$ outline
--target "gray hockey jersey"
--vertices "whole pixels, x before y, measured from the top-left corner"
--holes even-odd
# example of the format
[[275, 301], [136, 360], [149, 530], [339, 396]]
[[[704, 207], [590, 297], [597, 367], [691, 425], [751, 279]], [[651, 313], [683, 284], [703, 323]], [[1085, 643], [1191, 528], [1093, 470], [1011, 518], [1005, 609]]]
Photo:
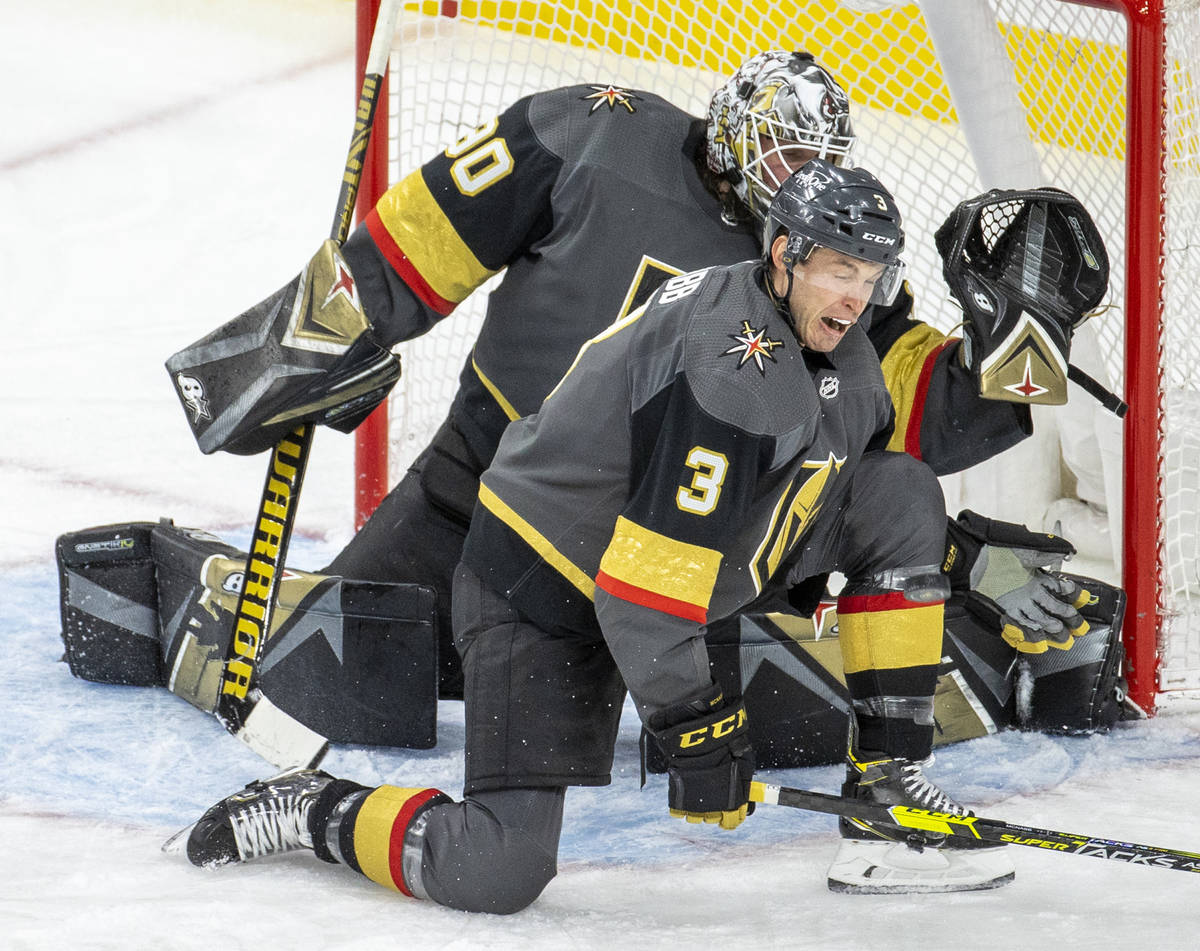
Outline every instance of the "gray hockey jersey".
[[[536, 410], [584, 341], [640, 305], [668, 277], [699, 268], [754, 258], [759, 254], [757, 230], [723, 223], [718, 202], [706, 189], [697, 168], [705, 125], [654, 94], [598, 84], [560, 88], [526, 97], [453, 144], [390, 189], [344, 247], [369, 316], [385, 345], [422, 334], [495, 273], [506, 272], [490, 296], [484, 325], [460, 378], [451, 413], [482, 470], [489, 462], [506, 424]], [[879, 308], [863, 321], [883, 363], [900, 422], [891, 446], [927, 460], [939, 472], [955, 471], [1011, 446], [1030, 431], [1027, 408], [979, 399], [971, 375], [957, 360], [960, 343], [911, 318], [912, 299], [906, 292], [891, 308]]]
[[764, 290], [761, 264], [747, 262], [680, 275], [667, 281], [646, 306], [591, 339], [538, 413], [510, 425], [483, 482], [463, 558], [476, 573], [542, 628], [568, 636], [603, 635], [633, 696], [646, 711], [675, 701], [710, 683], [702, 625], [735, 613], [755, 598], [812, 527], [819, 513], [845, 489], [864, 450], [887, 441], [894, 413], [877, 357], [862, 329], [853, 327], [831, 355], [805, 352]]

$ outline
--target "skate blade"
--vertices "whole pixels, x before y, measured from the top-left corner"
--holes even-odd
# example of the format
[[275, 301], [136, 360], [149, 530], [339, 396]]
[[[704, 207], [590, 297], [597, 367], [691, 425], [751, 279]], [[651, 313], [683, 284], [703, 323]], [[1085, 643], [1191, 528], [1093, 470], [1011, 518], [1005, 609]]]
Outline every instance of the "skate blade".
[[174, 855], [185, 853], [185, 847], [189, 836], [195, 825], [194, 823], [171, 835], [162, 845], [160, 850], [164, 853]]
[[986, 890], [1002, 887], [1014, 881], [1015, 872], [985, 882], [965, 884], [961, 883], [930, 884], [908, 883], [897, 883], [892, 885], [876, 884], [851, 884], [831, 879], [826, 880], [829, 891], [842, 894], [934, 894]]

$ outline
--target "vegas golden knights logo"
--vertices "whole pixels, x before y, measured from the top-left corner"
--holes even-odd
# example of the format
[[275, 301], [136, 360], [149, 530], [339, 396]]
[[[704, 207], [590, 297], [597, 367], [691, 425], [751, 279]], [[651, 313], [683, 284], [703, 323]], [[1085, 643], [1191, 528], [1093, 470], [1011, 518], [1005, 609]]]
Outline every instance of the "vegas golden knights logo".
[[[288, 324], [281, 343], [295, 348], [334, 354], [342, 354], [355, 339], [368, 329], [369, 325], [361, 304], [356, 285], [336, 243], [327, 239], [302, 273]], [[319, 296], [315, 292], [315, 288], [325, 289]]]
[[[825, 460], [808, 460], [802, 463], [801, 472], [790, 482], [780, 498], [767, 531], [756, 553], [752, 566], [757, 590], [761, 591], [768, 580], [779, 567], [785, 556], [789, 553], [812, 524], [828, 495], [836, 476], [845, 462], [845, 456], [839, 459], [831, 453]], [[802, 482], [796, 487], [796, 480], [802, 478]]]
[[1061, 405], [1067, 402], [1068, 367], [1066, 359], [1038, 322], [1028, 314], [1022, 313], [1011, 332], [982, 362], [980, 368], [980, 391], [984, 398], [1032, 404]]

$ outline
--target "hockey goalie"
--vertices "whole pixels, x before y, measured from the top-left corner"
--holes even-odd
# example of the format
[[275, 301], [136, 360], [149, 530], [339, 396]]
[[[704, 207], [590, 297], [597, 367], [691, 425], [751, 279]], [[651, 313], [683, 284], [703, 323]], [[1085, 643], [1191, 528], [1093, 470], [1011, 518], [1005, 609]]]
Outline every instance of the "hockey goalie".
[[[398, 371], [386, 352], [395, 341], [424, 331], [495, 270], [508, 267], [488, 325], [512, 328], [520, 315], [528, 332], [553, 319], [557, 332], [539, 339], [538, 364], [567, 366], [579, 344], [603, 328], [627, 293], [627, 278], [611, 267], [566, 295], [589, 309], [569, 334], [557, 309], [542, 316], [523, 304], [538, 297], [540, 227], [566, 213], [548, 182], [572, 171], [578, 148], [623, 155], [631, 135], [647, 136], [645, 154], [675, 157], [682, 147], [695, 153], [670, 214], [653, 215], [663, 231], [632, 242], [622, 220], [620, 240], [687, 267], [757, 254], [761, 213], [799, 141], [841, 162], [853, 144], [845, 93], [808, 55], [774, 52], [754, 57], [715, 95], [709, 119], [689, 121], [655, 96], [637, 100], [637, 111], [595, 114], [586, 126], [569, 122], [575, 102], [570, 89], [535, 95], [509, 109], [485, 134], [504, 137], [517, 165], [500, 188], [457, 195], [452, 188], [453, 147], [391, 190], [342, 250], [325, 245], [292, 283], [230, 324], [171, 358], [172, 380], [202, 451], [260, 452], [301, 419], [349, 429], [387, 392]], [[1071, 331], [1098, 302], [1108, 277], [1103, 245], [1085, 211], [1066, 194], [1043, 188], [1032, 193], [986, 195], [958, 207], [938, 235], [948, 283], [968, 318], [964, 340], [947, 339], [913, 318], [906, 288], [890, 311], [877, 307], [868, 327], [898, 408], [897, 438], [944, 472], [986, 457], [1028, 434], [1028, 399], [1012, 392], [1011, 375], [1032, 352], [1046, 371], [1039, 402], [1063, 401]], [[1060, 571], [1069, 543], [967, 514], [951, 522], [946, 570], [954, 583], [937, 716], [941, 743], [1013, 726], [1074, 731], [1105, 728], [1120, 711], [1120, 591]], [[326, 572], [287, 572], [253, 690], [336, 742], [425, 747], [435, 742], [436, 698], [453, 696], [455, 670], [441, 564], [419, 563], [429, 579], [379, 580], [358, 569], [378, 559], [369, 524], [353, 557], [340, 558]], [[64, 642], [72, 672], [88, 680], [164, 686], [211, 713], [245, 556], [215, 538], [166, 523], [100, 527], [60, 538]], [[847, 694], [824, 579], [789, 579], [789, 598], [708, 633], [714, 671], [728, 692], [746, 694], [764, 763], [834, 762], [842, 757]], [[426, 454], [417, 478], [438, 532], [393, 540], [393, 547], [431, 547], [460, 538], [485, 464], [514, 405], [497, 402], [496, 390], [511, 394], [495, 335], [464, 371], [464, 396]], [[1032, 236], [1047, 252], [1033, 281], [1012, 280]], [[1015, 208], [991, 234], [982, 212]], [[589, 137], [560, 156], [546, 142], [568, 142], [567, 133]], [[434, 301], [440, 278], [461, 273], [465, 278]], [[572, 258], [554, 273], [595, 275]], [[711, 214], [697, 214], [695, 196], [712, 193]], [[990, 422], [986, 437], [971, 443], [985, 416]], [[679, 177], [678, 161], [658, 171]]]

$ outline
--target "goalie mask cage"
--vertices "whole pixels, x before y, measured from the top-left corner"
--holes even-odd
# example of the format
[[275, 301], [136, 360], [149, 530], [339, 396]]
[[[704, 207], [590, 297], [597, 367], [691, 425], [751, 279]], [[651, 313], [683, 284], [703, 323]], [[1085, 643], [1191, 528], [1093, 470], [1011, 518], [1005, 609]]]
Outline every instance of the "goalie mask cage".
[[[1083, 200], [1106, 239], [1112, 265], [1110, 310], [1078, 333], [1073, 357], [1124, 397], [1132, 408], [1123, 423], [1096, 415], [1099, 441], [1111, 435], [1109, 515], [1115, 541], [1109, 579], [1124, 585], [1128, 598], [1125, 632], [1131, 698], [1149, 713], [1164, 697], [1200, 691], [1200, 380], [1195, 373], [1200, 323], [1196, 316], [1200, 255], [1200, 4], [1192, 0], [929, 0], [903, 6], [878, 0], [824, 0], [765, 10], [749, 2], [711, 4], [687, 0], [506, 0], [502, 3], [407, 0], [397, 28], [387, 82], [359, 199], [360, 216], [396, 180], [522, 95], [571, 83], [611, 84], [656, 92], [693, 115], [704, 116], [712, 92], [744, 60], [765, 48], [808, 49], [849, 92], [858, 143], [853, 158], [889, 185], [904, 213], [917, 316], [949, 334], [962, 318], [945, 289], [932, 234], [957, 202], [989, 188], [1056, 184]], [[428, 334], [403, 346], [404, 374], [392, 398], [356, 435], [356, 517], [360, 523], [401, 475], [443, 418], [483, 314], [486, 286]], [[379, 0], [359, 0], [359, 69], [364, 59]], [[1036, 517], [981, 502], [985, 514], [1038, 524]], [[1058, 456], [1042, 462], [1045, 477], [1058, 483]], [[1035, 415], [1035, 429], [1054, 428], [1051, 416]], [[1090, 399], [1076, 388], [1069, 408]], [[1022, 469], [1022, 493], [1033, 483]]]

